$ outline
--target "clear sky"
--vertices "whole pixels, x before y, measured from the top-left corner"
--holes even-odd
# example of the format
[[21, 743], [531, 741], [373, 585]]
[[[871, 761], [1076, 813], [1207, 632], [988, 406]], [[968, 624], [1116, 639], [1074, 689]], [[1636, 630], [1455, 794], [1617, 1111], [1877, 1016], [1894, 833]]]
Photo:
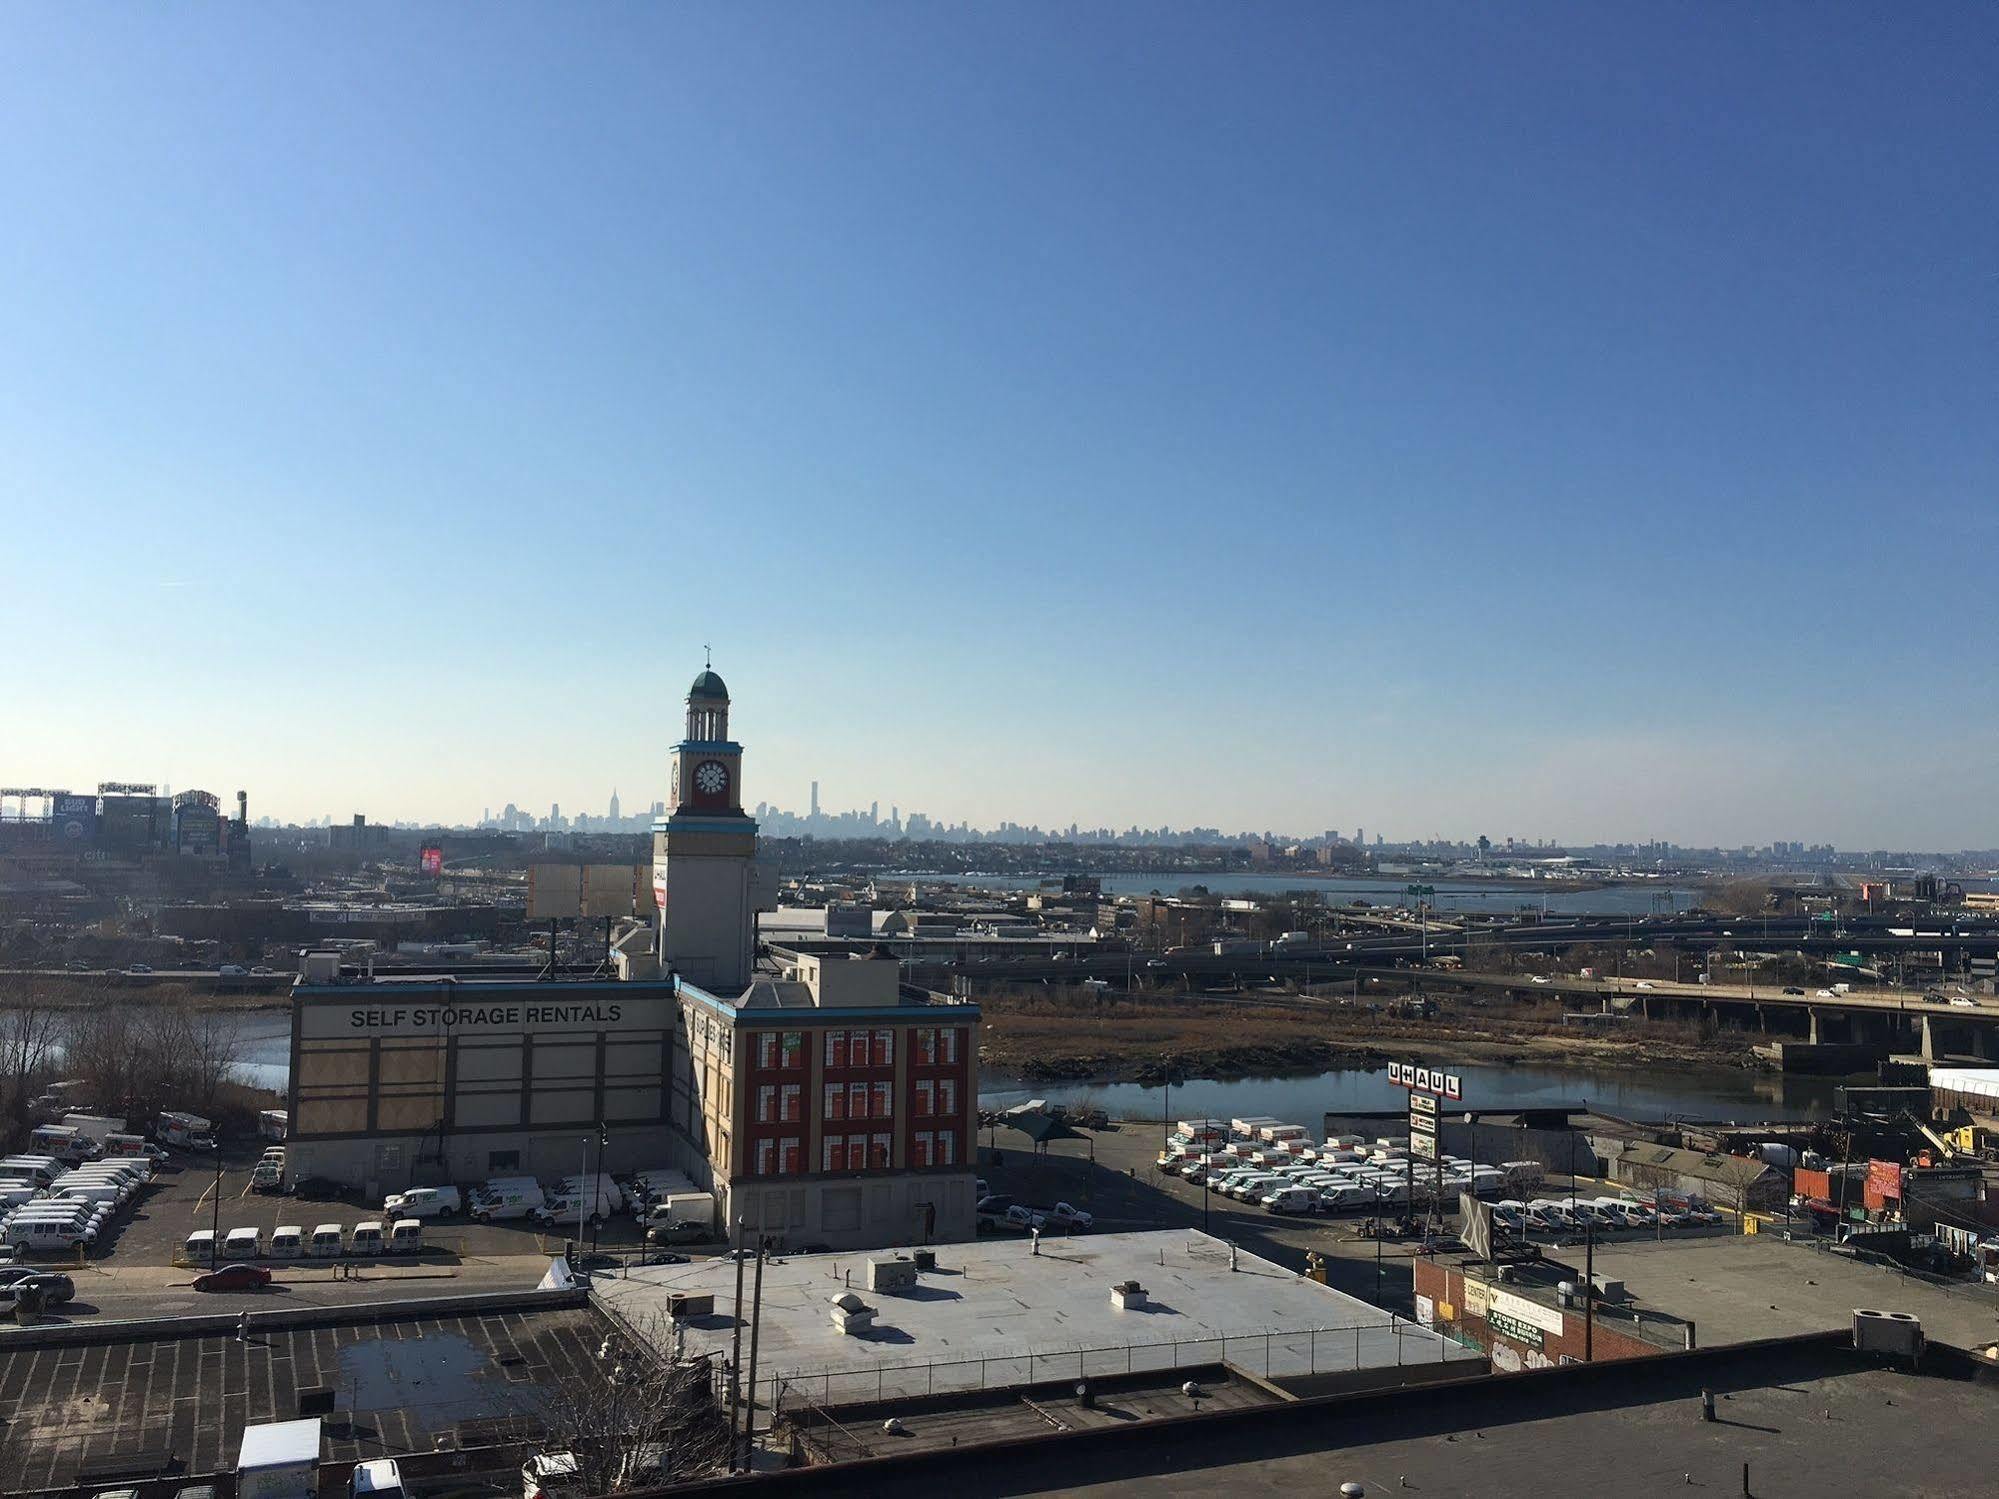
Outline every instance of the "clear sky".
[[1147, 4], [10, 6], [0, 28], [0, 638], [0, 781], [84, 786], [106, 777], [250, 791], [253, 815], [472, 818], [505, 802], [601, 811], [615, 783], [629, 808], [666, 794], [666, 754], [705, 640], [734, 692], [749, 801], [900, 804], [941, 818], [1565, 838], [1830, 839], [1856, 847], [1999, 846], [1999, 707], [1993, 698], [1999, 141], [1991, 6]]

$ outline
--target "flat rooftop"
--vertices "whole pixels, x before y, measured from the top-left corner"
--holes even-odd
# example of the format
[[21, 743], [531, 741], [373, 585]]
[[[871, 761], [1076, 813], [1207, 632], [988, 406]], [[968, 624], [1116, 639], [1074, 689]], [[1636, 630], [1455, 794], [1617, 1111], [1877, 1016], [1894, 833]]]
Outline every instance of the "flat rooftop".
[[[1232, 1257], [1228, 1244], [1192, 1229], [1044, 1238], [1038, 1257], [1027, 1239], [994, 1239], [934, 1246], [938, 1266], [901, 1294], [868, 1291], [868, 1261], [898, 1252], [883, 1250], [772, 1259], [763, 1268], [758, 1390], [790, 1384], [821, 1405], [1216, 1363], [1280, 1377], [1482, 1359], [1482, 1355], [1400, 1317], [1243, 1251]], [[684, 1320], [686, 1349], [726, 1355], [734, 1330], [735, 1265], [714, 1260], [632, 1270], [628, 1277], [594, 1279], [593, 1294], [647, 1338], [664, 1340], [669, 1297], [679, 1292], [714, 1295], [715, 1315]], [[849, 1289], [877, 1312], [874, 1328], [856, 1337], [833, 1326], [831, 1301]], [[1131, 1280], [1146, 1288], [1146, 1309], [1122, 1312], [1111, 1304], [1111, 1287]], [[754, 1266], [743, 1277], [746, 1319]]]
[[595, 1354], [607, 1328], [590, 1307], [397, 1316], [392, 1308], [329, 1326], [278, 1328], [254, 1325], [245, 1343], [228, 1334], [162, 1336], [125, 1341], [109, 1323], [101, 1340], [12, 1349], [0, 1338], [0, 1492], [71, 1486], [82, 1473], [143, 1454], [179, 1459], [179, 1474], [206, 1475], [234, 1468], [245, 1424], [297, 1418], [300, 1392], [331, 1388], [338, 1416], [325, 1418], [325, 1458], [345, 1462], [433, 1449], [436, 1437], [470, 1423], [461, 1445], [478, 1445], [479, 1423], [512, 1416], [532, 1419], [557, 1381], [601, 1379]]
[[[1498, 1391], [1453, 1423], [1451, 1395], [1424, 1396], [1437, 1410], [1378, 1411], [1365, 1425], [1338, 1423], [1316, 1441], [1178, 1427], [1156, 1432], [1159, 1451], [1077, 1456], [1058, 1477], [1047, 1463], [1009, 1474], [1005, 1483], [954, 1474], [955, 1493], [1128, 1494], [1141, 1479], [1146, 1493], [1194, 1498], [1332, 1493], [1344, 1482], [1359, 1482], [1370, 1496], [1740, 1495], [1744, 1463], [1749, 1464], [1749, 1492], [1765, 1498], [1863, 1493], [1874, 1499], [1921, 1499], [1988, 1492], [1999, 1456], [1999, 1408], [1988, 1391], [1970, 1383], [1873, 1369], [1718, 1391], [1718, 1421], [1698, 1419], [1698, 1392], [1669, 1381], [1602, 1409], [1546, 1398], [1529, 1385]], [[901, 1484], [881, 1484], [877, 1495], [909, 1491]]]
[[1851, 1328], [1854, 1308], [1910, 1313], [1921, 1320], [1926, 1337], [1966, 1349], [1987, 1346], [1999, 1337], [1999, 1289], [1971, 1285], [1944, 1287], [1768, 1233], [1653, 1242], [1640, 1238], [1595, 1246], [1596, 1272], [1620, 1278], [1642, 1306], [1695, 1322], [1702, 1346]]

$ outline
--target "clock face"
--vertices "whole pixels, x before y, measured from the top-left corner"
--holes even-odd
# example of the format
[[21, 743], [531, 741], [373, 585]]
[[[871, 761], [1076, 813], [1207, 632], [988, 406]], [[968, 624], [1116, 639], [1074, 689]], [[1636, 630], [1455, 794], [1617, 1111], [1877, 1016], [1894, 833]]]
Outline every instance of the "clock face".
[[693, 781], [695, 788], [704, 795], [711, 796], [720, 795], [728, 786], [728, 772], [720, 761], [709, 760], [701, 763], [694, 772]]

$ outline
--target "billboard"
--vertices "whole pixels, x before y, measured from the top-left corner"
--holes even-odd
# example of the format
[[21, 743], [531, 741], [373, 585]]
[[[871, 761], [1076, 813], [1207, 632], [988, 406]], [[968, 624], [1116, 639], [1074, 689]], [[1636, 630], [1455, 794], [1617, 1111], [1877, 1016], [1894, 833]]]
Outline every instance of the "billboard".
[[654, 906], [651, 873], [647, 866], [627, 864], [538, 864], [529, 867], [528, 917], [535, 920], [628, 917], [649, 911]]
[[1869, 1159], [1866, 1183], [1866, 1191], [1869, 1196], [1882, 1199], [1900, 1199], [1902, 1195], [1902, 1167], [1898, 1162]]
[[441, 875], [443, 861], [441, 847], [433, 846], [424, 846], [420, 852], [420, 870], [424, 876], [435, 878]]
[[95, 839], [97, 812], [96, 797], [87, 795], [62, 794], [56, 797], [53, 804], [53, 820], [57, 836], [65, 842], [86, 842]]

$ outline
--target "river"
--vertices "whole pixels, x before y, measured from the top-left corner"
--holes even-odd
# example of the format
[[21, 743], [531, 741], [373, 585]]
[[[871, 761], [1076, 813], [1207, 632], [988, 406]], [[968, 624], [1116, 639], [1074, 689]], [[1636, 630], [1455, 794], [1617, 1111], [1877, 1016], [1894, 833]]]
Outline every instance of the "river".
[[[1561, 1068], [1471, 1063], [1451, 1069], [1463, 1078], [1463, 1106], [1480, 1109], [1583, 1104], [1615, 1115], [1658, 1120], [1671, 1115], [1747, 1121], [1825, 1118], [1833, 1113], [1835, 1079], [1778, 1076], [1721, 1068], [1680, 1071]], [[1188, 1081], [1170, 1089], [1171, 1118], [1269, 1116], [1317, 1129], [1326, 1112], [1390, 1110], [1406, 1107], [1407, 1091], [1390, 1083], [1385, 1070], [1348, 1069], [1307, 1076]], [[1027, 1084], [990, 1075], [981, 1078], [980, 1108], [1002, 1108], [1034, 1098], [1071, 1106], [1101, 1107], [1114, 1117], [1157, 1120], [1168, 1105], [1165, 1089], [1128, 1082]]]
[[[1532, 882], [1470, 881], [1433, 878], [1422, 881], [1436, 891], [1427, 901], [1434, 910], [1510, 914], [1524, 907], [1569, 915], [1639, 916], [1688, 910], [1700, 903], [1699, 892], [1688, 888], [1649, 883], [1619, 884], [1591, 890], [1542, 890]], [[1105, 895], [1171, 894], [1198, 884], [1217, 896], [1272, 894], [1301, 890], [1320, 892], [1331, 905], [1363, 900], [1373, 905], [1399, 905], [1407, 902], [1407, 886], [1416, 881], [1395, 877], [1315, 877], [1302, 873], [1250, 874], [1204, 874], [1193, 872], [1110, 873], [1100, 877]], [[1030, 890], [1039, 887], [1042, 876], [876, 873], [878, 884], [889, 885], [908, 879], [996, 890]]]
[[[1706, 1119], [1768, 1120], [1822, 1118], [1833, 1114], [1833, 1079], [1768, 1075], [1736, 1069], [1592, 1069], [1468, 1063], [1454, 1069], [1464, 1080], [1464, 1105], [1481, 1109], [1585, 1103], [1614, 1114], [1655, 1119], [1677, 1114]], [[1304, 1076], [1189, 1081], [1170, 1089], [1173, 1117], [1269, 1115], [1315, 1127], [1327, 1111], [1395, 1109], [1406, 1104], [1406, 1091], [1387, 1082], [1386, 1070], [1349, 1069]], [[989, 1074], [982, 1078], [980, 1106], [997, 1109], [1035, 1097], [1072, 1106], [1087, 1103], [1121, 1117], [1159, 1119], [1167, 1102], [1162, 1089], [1128, 1082], [1028, 1084]], [[237, 1016], [239, 1078], [255, 1086], [284, 1091], [289, 1081], [290, 1016], [286, 1011], [255, 1011]]]

